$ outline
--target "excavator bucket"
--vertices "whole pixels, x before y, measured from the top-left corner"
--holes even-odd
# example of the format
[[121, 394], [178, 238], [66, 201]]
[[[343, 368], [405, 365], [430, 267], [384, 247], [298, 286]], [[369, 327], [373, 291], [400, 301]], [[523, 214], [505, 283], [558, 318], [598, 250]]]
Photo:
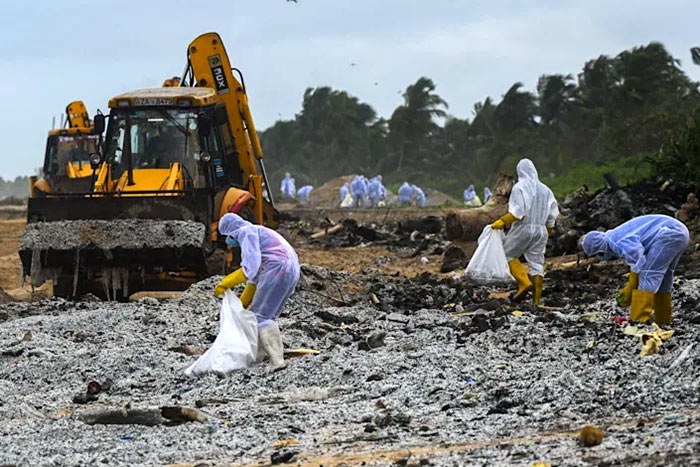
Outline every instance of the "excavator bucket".
[[190, 193], [179, 196], [74, 196], [58, 195], [39, 198], [30, 198], [28, 208], [28, 224], [21, 240], [20, 253], [25, 277], [30, 277], [33, 285], [39, 285], [51, 278], [56, 285], [54, 289], [56, 295], [71, 296], [83, 289], [83, 277], [101, 277], [102, 289], [107, 298], [116, 299], [118, 289], [126, 299], [130, 290], [137, 290], [149, 275], [160, 272], [185, 271], [189, 274], [204, 273], [206, 261], [211, 252], [211, 198], [205, 193], [200, 195]]

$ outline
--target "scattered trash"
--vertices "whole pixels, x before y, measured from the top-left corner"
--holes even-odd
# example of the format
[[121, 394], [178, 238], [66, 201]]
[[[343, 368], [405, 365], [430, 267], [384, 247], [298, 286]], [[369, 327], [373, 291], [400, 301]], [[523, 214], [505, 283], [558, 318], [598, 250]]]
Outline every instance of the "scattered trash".
[[512, 312], [512, 315], [518, 317], [522, 316], [524, 313], [521, 311], [516, 310]]
[[210, 421], [210, 417], [204, 413], [196, 409], [186, 407], [174, 406], [165, 406], [160, 409], [161, 416], [173, 422], [195, 422], [206, 423]]
[[299, 443], [299, 439], [294, 438], [294, 439], [277, 440], [274, 444], [275, 447], [280, 447], [298, 444]]
[[299, 357], [307, 355], [317, 355], [321, 353], [319, 350], [307, 349], [300, 348], [298, 349], [284, 350], [284, 358], [289, 359]]
[[282, 450], [271, 453], [270, 460], [271, 465], [275, 465], [282, 464], [291, 463], [296, 456], [300, 452], [291, 450]]
[[443, 251], [443, 261], [440, 270], [441, 273], [447, 273], [458, 269], [461, 270], [465, 268], [468, 264], [468, 259], [463, 249], [455, 245], [450, 245]]
[[386, 336], [386, 332], [381, 331], [370, 334], [370, 336], [358, 343], [358, 350], [369, 350], [381, 347], [385, 345], [384, 340]]
[[674, 334], [673, 330], [664, 331], [655, 323], [653, 323], [653, 331], [641, 331], [635, 326], [628, 326], [624, 329], [623, 333], [627, 335], [635, 336], [639, 337], [642, 348], [639, 354], [640, 357], [658, 353], [664, 341], [668, 339]]
[[625, 323], [629, 321], [629, 317], [627, 316], [614, 316], [610, 318], [611, 320], [612, 321], [617, 324], [621, 324]]
[[121, 440], [133, 440], [134, 438], [134, 436], [132, 435], [123, 435], [118, 438]]
[[586, 447], [592, 447], [601, 444], [604, 437], [603, 431], [596, 427], [591, 425], [586, 425], [580, 432], [578, 436], [581, 444]]
[[89, 425], [100, 424], [126, 424], [137, 425], [154, 426], [162, 424], [163, 420], [159, 409], [132, 409], [122, 408], [124, 409], [106, 408], [102, 407], [81, 413], [77, 416], [80, 420]]
[[[99, 395], [102, 391], [102, 385], [95, 381], [90, 381], [87, 386], [86, 391], [78, 394], [74, 395], [73, 399], [73, 403], [80, 404], [86, 404], [89, 402], [97, 401], [99, 399]], [[111, 385], [111, 381], [108, 380], [107, 388]]]

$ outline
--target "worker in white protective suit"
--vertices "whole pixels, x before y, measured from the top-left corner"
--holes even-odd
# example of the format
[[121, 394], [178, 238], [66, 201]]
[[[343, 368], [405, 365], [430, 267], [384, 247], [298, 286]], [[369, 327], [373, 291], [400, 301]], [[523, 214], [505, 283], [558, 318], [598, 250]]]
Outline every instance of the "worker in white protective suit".
[[[559, 212], [557, 202], [551, 190], [539, 181], [537, 170], [530, 159], [522, 159], [517, 166], [518, 182], [513, 187], [509, 200], [508, 212], [501, 218], [492, 224], [493, 229], [502, 229], [511, 226], [505, 240], [504, 247], [511, 274], [517, 281], [518, 289], [511, 299], [516, 302], [522, 301], [534, 288], [533, 303], [539, 305], [543, 287], [545, 252], [548, 237], [552, 232]], [[530, 270], [531, 280], [526, 269], [519, 259], [523, 254]]]
[[243, 305], [255, 314], [258, 322], [259, 341], [263, 349], [268, 356], [273, 369], [284, 366], [282, 337], [276, 321], [286, 302], [293, 292], [300, 276], [300, 268], [297, 254], [291, 246], [280, 234], [266, 227], [252, 224], [234, 213], [227, 213], [220, 219], [218, 228], [220, 233], [227, 236], [226, 242], [230, 246], [241, 246], [241, 267], [223, 279], [215, 288], [214, 295], [219, 296], [229, 289], [246, 281], [247, 284], [240, 298]]
[[284, 178], [281, 183], [281, 189], [283, 199], [288, 199], [292, 200], [296, 197], [295, 179], [291, 177], [291, 174], [287, 171]]
[[689, 241], [689, 233], [687, 227], [679, 220], [663, 215], [645, 215], [634, 218], [607, 232], [591, 231], [582, 238], [582, 247], [587, 256], [598, 255], [599, 259], [622, 258], [631, 269], [627, 286], [620, 291], [617, 300], [620, 306], [631, 306], [630, 319], [645, 322], [653, 315], [655, 323], [666, 326], [671, 323], [672, 299], [671, 295], [675, 268]]

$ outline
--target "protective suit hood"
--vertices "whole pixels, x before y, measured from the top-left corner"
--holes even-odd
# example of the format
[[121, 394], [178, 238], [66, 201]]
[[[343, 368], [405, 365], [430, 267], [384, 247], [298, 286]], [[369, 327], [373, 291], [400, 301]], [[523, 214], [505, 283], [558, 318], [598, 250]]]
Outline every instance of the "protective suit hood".
[[227, 213], [220, 219], [218, 229], [221, 234], [226, 235], [231, 235], [238, 230], [243, 227], [252, 226], [252, 224], [242, 218], [238, 215], [233, 213]]
[[535, 181], [539, 181], [537, 169], [532, 161], [526, 158], [519, 161], [516, 168], [519, 181], [531, 180]]
[[593, 256], [597, 254], [603, 254], [608, 253], [607, 242], [605, 233], [597, 231], [591, 231], [584, 235], [582, 243], [582, 247], [584, 252], [587, 256]]

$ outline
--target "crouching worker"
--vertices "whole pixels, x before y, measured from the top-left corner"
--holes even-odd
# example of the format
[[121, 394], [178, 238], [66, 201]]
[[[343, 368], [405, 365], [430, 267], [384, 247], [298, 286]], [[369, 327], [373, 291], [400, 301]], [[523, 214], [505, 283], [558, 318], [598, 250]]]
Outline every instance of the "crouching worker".
[[689, 241], [689, 231], [683, 223], [673, 218], [663, 215], [644, 215], [630, 220], [607, 232], [591, 231], [582, 238], [582, 248], [587, 256], [598, 255], [599, 259], [622, 258], [631, 269], [627, 286], [618, 294], [617, 301], [622, 306], [631, 306], [630, 319], [644, 322], [651, 318], [653, 309], [655, 323], [667, 326], [671, 321], [671, 294], [675, 268]]
[[[509, 200], [508, 213], [491, 225], [494, 230], [512, 226], [505, 239], [504, 247], [511, 274], [517, 281], [518, 289], [511, 299], [516, 302], [523, 301], [534, 288], [533, 303], [539, 306], [542, 293], [545, 255], [547, 240], [552, 231], [559, 212], [557, 202], [551, 190], [539, 181], [537, 171], [533, 163], [528, 159], [522, 159], [517, 166], [518, 181], [513, 187]], [[518, 258], [523, 254], [530, 270], [531, 280], [526, 269]]]
[[240, 298], [243, 305], [257, 316], [259, 343], [269, 358], [273, 369], [284, 366], [282, 338], [276, 320], [281, 313], [286, 302], [293, 292], [300, 276], [300, 268], [297, 255], [292, 247], [280, 234], [264, 226], [254, 225], [235, 214], [229, 212], [220, 219], [218, 228], [220, 233], [228, 237], [226, 241], [230, 246], [241, 246], [241, 267], [223, 279], [215, 288], [214, 293], [217, 297], [236, 285], [248, 282]]

